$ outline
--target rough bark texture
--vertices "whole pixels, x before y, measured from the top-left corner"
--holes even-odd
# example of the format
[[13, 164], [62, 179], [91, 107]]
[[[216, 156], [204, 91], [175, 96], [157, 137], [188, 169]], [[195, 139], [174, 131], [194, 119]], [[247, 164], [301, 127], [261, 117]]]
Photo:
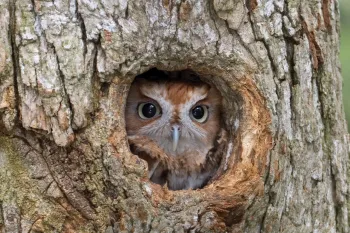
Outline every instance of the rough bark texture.
[[[185, 0], [120, 1], [70, 0], [0, 0], [0, 231], [5, 232], [296, 232], [349, 232], [348, 206], [349, 202], [348, 171], [349, 142], [342, 105], [339, 53], [339, 6], [337, 0], [213, 0], [207, 1]], [[204, 189], [187, 191], [170, 191], [147, 181], [147, 163], [130, 153], [125, 131], [124, 106], [129, 87], [134, 77], [153, 67], [166, 70], [191, 69], [201, 74], [204, 80], [215, 83], [225, 98], [225, 119], [228, 126], [229, 140], [222, 175]]]

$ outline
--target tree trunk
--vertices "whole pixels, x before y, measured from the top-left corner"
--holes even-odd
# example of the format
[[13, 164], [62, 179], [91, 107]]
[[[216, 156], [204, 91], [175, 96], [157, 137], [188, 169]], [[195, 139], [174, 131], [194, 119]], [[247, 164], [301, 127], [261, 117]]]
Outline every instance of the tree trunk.
[[[177, 0], [148, 1], [42, 0], [0, 0], [0, 231], [5, 232], [272, 232], [349, 232], [348, 207], [348, 170], [349, 142], [342, 104], [339, 53], [339, 6], [337, 0], [215, 0], [211, 1]], [[201, 75], [203, 79], [216, 85], [224, 97], [225, 121], [228, 127], [228, 144], [221, 173], [209, 185], [199, 190], [171, 191], [147, 180], [147, 164], [130, 152], [125, 130], [124, 107], [129, 87], [135, 76], [153, 67], [168, 71], [190, 69]]]

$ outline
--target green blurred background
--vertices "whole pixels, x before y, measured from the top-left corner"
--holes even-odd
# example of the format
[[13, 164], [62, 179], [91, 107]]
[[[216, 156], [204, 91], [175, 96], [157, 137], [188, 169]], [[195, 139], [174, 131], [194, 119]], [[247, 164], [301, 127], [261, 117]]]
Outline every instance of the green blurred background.
[[341, 27], [341, 40], [340, 57], [342, 66], [343, 88], [343, 99], [346, 117], [348, 123], [348, 127], [350, 130], [350, 0], [340, 0]]

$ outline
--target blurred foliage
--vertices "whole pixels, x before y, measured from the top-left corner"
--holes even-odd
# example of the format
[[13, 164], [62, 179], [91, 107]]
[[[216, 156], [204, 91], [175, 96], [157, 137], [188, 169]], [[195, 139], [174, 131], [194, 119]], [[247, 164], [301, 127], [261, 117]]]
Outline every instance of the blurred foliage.
[[342, 66], [343, 88], [343, 99], [346, 117], [348, 123], [348, 127], [350, 130], [350, 0], [340, 0], [341, 27], [341, 38], [340, 57]]

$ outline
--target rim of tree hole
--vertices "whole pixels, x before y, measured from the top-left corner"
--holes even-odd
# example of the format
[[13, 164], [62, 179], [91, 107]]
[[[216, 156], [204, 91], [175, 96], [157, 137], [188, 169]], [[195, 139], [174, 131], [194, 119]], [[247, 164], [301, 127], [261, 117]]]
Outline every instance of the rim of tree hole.
[[[229, 226], [240, 222], [244, 216], [244, 211], [252, 197], [256, 197], [262, 195], [264, 191], [264, 181], [268, 164], [268, 152], [272, 146], [272, 140], [269, 126], [271, 122], [269, 110], [266, 108], [264, 99], [255, 84], [250, 77], [235, 78], [233, 82], [227, 83], [226, 78], [232, 76], [218, 70], [204, 70], [192, 68], [188, 69], [168, 70], [154, 67], [142, 73], [135, 76], [131, 83], [138, 79], [147, 76], [151, 79], [169, 79], [169, 76], [178, 76], [184, 73], [190, 73], [185, 79], [189, 80], [194, 79], [214, 86], [218, 89], [222, 96], [222, 116], [224, 132], [225, 135], [218, 135], [219, 142], [214, 147], [220, 147], [220, 163], [211, 179], [200, 188], [192, 190], [169, 190], [168, 187], [153, 183], [147, 177], [146, 179], [152, 188], [150, 195], [160, 201], [169, 202], [169, 196], [176, 195], [198, 195], [202, 200], [211, 203], [208, 205], [226, 220], [225, 224]], [[162, 72], [166, 72], [165, 76], [159, 78]]]

